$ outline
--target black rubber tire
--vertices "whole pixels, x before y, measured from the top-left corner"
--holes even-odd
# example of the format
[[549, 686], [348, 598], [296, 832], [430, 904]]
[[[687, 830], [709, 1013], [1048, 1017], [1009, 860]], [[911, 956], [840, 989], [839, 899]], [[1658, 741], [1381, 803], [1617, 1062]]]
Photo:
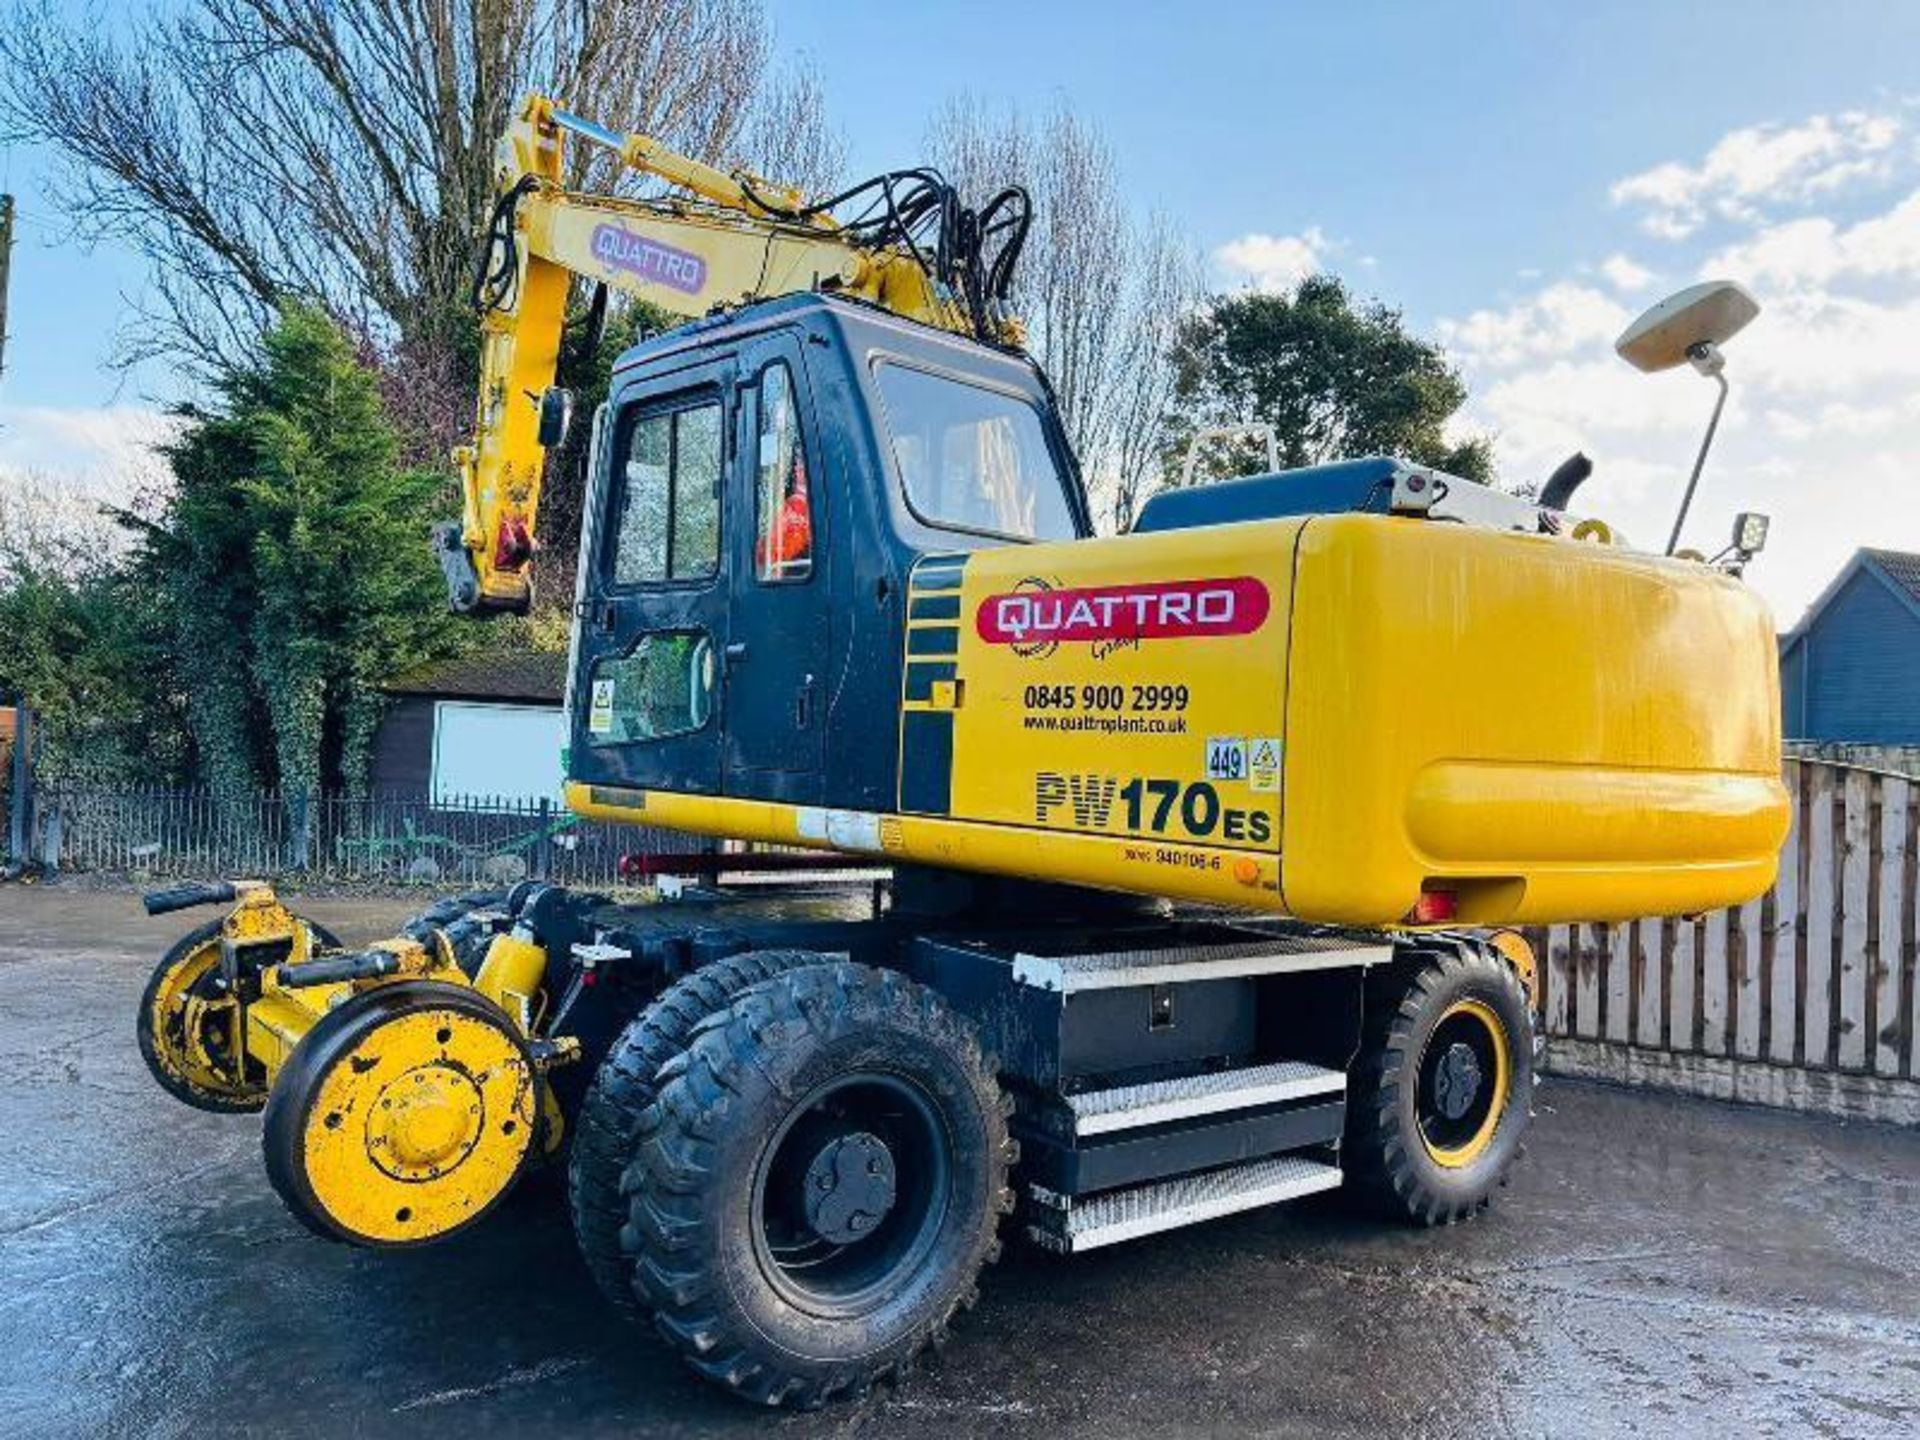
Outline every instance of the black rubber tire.
[[624, 1314], [639, 1321], [648, 1314], [633, 1284], [633, 1263], [622, 1247], [620, 1233], [628, 1218], [628, 1205], [619, 1185], [638, 1148], [640, 1117], [654, 1101], [656, 1079], [662, 1066], [686, 1049], [699, 1022], [729, 1005], [741, 992], [781, 972], [823, 962], [816, 952], [764, 949], [727, 957], [687, 974], [665, 990], [624, 1030], [607, 1053], [580, 1108], [572, 1132], [566, 1191], [577, 1243], [585, 1265], [601, 1293]]
[[[893, 973], [842, 961], [793, 970], [751, 987], [726, 1010], [702, 1020], [688, 1049], [662, 1070], [658, 1097], [640, 1119], [642, 1144], [624, 1180], [632, 1207], [623, 1238], [659, 1330], [697, 1372], [753, 1402], [809, 1408], [866, 1392], [877, 1380], [900, 1380], [925, 1346], [943, 1343], [955, 1312], [974, 1303], [979, 1269], [998, 1255], [997, 1225], [1014, 1203], [1006, 1178], [1017, 1151], [1006, 1130], [1011, 1099], [1003, 1095], [973, 1029], [935, 993]], [[937, 1117], [946, 1179], [911, 1275], [835, 1317], [801, 1307], [776, 1287], [760, 1260], [756, 1177], [774, 1139], [819, 1089], [840, 1079], [876, 1076], [909, 1087]]]
[[[1351, 1073], [1342, 1159], [1346, 1196], [1371, 1213], [1428, 1226], [1453, 1223], [1483, 1210], [1520, 1153], [1531, 1114], [1533, 1088], [1531, 1017], [1524, 989], [1511, 964], [1493, 948], [1470, 941], [1445, 940], [1416, 950], [1394, 964], [1368, 973], [1361, 1050]], [[1482, 1002], [1501, 1023], [1510, 1060], [1510, 1081], [1492, 1136], [1483, 1153], [1459, 1169], [1442, 1166], [1430, 1154], [1418, 1128], [1416, 1101], [1419, 1069], [1430, 1036], [1448, 1009], [1463, 999]]]
[[263, 1158], [270, 1183], [292, 1215], [310, 1232], [332, 1241], [377, 1249], [408, 1249], [444, 1240], [471, 1228], [489, 1214], [514, 1187], [510, 1179], [491, 1200], [458, 1225], [421, 1241], [385, 1242], [345, 1232], [332, 1223], [318, 1205], [300, 1162], [309, 1104], [330, 1069], [372, 1029], [412, 1009], [461, 1009], [494, 1025], [518, 1046], [529, 1074], [534, 1068], [523, 1038], [508, 1016], [478, 992], [452, 983], [419, 979], [398, 981], [358, 993], [324, 1015], [305, 1033], [277, 1075], [265, 1108], [262, 1127]]
[[[157, 1038], [152, 1029], [154, 1001], [168, 972], [190, 954], [219, 937], [224, 920], [209, 920], [182, 937], [163, 955], [144, 988], [135, 1020], [137, 1046], [151, 1076], [168, 1094], [194, 1108], [220, 1114], [255, 1113], [263, 1107], [267, 1098], [264, 1087], [258, 1094], [243, 1097], [206, 1090], [169, 1073], [160, 1062]], [[325, 948], [338, 949], [339, 943], [330, 930], [314, 921], [304, 921], [314, 938]]]

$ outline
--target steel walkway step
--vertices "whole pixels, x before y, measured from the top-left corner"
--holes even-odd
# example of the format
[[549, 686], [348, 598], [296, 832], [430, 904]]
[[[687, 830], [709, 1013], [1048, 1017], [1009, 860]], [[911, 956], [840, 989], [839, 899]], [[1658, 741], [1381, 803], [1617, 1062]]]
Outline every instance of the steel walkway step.
[[1077, 1253], [1335, 1188], [1343, 1178], [1337, 1166], [1297, 1156], [1282, 1156], [1073, 1200], [1064, 1210], [1038, 1211], [1027, 1232], [1043, 1247], [1066, 1253]]
[[1343, 1092], [1346, 1078], [1342, 1072], [1300, 1061], [1289, 1061], [1083, 1093], [1065, 1097], [1072, 1114], [1075, 1137], [1084, 1137], [1224, 1112]]
[[1016, 983], [1069, 995], [1094, 990], [1378, 964], [1392, 959], [1391, 944], [1357, 944], [1349, 938], [1273, 935], [1231, 943], [1064, 955], [1016, 954], [1011, 973]]

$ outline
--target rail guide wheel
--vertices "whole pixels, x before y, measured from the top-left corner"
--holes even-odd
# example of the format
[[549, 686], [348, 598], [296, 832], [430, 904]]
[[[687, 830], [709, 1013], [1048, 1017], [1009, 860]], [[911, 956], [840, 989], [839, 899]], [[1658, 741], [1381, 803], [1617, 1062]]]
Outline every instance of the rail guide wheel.
[[536, 1126], [536, 1073], [526, 1045], [505, 1014], [484, 997], [457, 985], [423, 980], [396, 983], [360, 994], [329, 1013], [304, 1037], [278, 1075], [265, 1110], [263, 1140], [268, 1178], [295, 1216], [322, 1236], [374, 1247], [402, 1247], [438, 1240], [477, 1221], [508, 1192], [527, 1161]]
[[[223, 922], [215, 919], [182, 936], [162, 957], [145, 988], [135, 1020], [138, 1048], [154, 1080], [171, 1095], [196, 1108], [217, 1113], [257, 1112], [267, 1101], [266, 1073], [244, 1053], [239, 1004], [221, 981]], [[325, 927], [303, 920], [315, 945], [338, 949], [338, 942]]]

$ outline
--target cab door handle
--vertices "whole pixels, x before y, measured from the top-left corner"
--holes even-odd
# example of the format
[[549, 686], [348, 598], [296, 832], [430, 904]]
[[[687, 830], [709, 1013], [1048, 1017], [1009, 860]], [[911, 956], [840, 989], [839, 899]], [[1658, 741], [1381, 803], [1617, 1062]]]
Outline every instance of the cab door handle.
[[746, 641], [735, 641], [727, 643], [724, 649], [724, 656], [731, 661], [736, 661], [745, 658], [748, 649]]

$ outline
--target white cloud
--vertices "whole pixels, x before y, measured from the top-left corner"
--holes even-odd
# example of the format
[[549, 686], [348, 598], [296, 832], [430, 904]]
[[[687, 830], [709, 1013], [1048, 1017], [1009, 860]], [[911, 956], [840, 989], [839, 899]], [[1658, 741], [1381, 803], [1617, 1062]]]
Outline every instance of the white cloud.
[[1734, 130], [1717, 142], [1697, 166], [1671, 161], [1618, 181], [1610, 191], [1614, 203], [1642, 208], [1642, 227], [1659, 238], [1678, 241], [1695, 232], [1710, 215], [1751, 223], [1761, 218], [1763, 206], [1815, 200], [1857, 183], [1885, 178], [1897, 164], [1896, 142], [1904, 131], [1901, 117], [1890, 112], [1849, 111], [1835, 116], [1816, 115], [1797, 125], [1768, 124]]
[[1654, 272], [1621, 253], [1615, 253], [1602, 261], [1599, 267], [1601, 274], [1614, 289], [1623, 294], [1633, 294], [1646, 289], [1656, 277]]
[[48, 477], [62, 485], [115, 503], [129, 498], [138, 488], [164, 478], [167, 466], [156, 449], [179, 431], [178, 419], [149, 407], [125, 405], [94, 409], [0, 406], [0, 482], [28, 475]]
[[1610, 342], [1631, 319], [1631, 314], [1603, 292], [1579, 283], [1563, 282], [1548, 286], [1529, 299], [1503, 310], [1479, 310], [1460, 320], [1440, 320], [1438, 327], [1441, 341], [1460, 358], [1495, 367], [1511, 366], [1523, 360], [1571, 354], [1601, 341]]
[[1771, 226], [1713, 254], [1702, 267], [1703, 275], [1728, 275], [1752, 284], [1770, 284], [1784, 287], [1825, 285], [1841, 277], [1877, 277], [1893, 275], [1920, 275], [1920, 190], [1915, 190], [1889, 212], [1843, 227], [1827, 216], [1806, 217]]
[[1213, 253], [1214, 261], [1231, 283], [1262, 291], [1281, 292], [1293, 289], [1301, 280], [1321, 269], [1324, 257], [1335, 248], [1318, 227], [1312, 227], [1298, 235], [1275, 235], [1253, 232], [1221, 245]]
[[[1733, 133], [1698, 166], [1663, 167], [1622, 183], [1615, 196], [1685, 236], [1713, 215], [1726, 232], [1678, 248], [1669, 272], [1736, 278], [1752, 286], [1763, 307], [1759, 320], [1726, 346], [1731, 399], [1686, 532], [1688, 543], [1716, 548], [1739, 509], [1760, 509], [1776, 519], [1770, 547], [1748, 573], [1786, 629], [1853, 551], [1865, 544], [1920, 552], [1920, 490], [1913, 457], [1920, 454], [1920, 189], [1920, 148], [1900, 143], [1897, 120], [1855, 114]], [[1466, 374], [1472, 398], [1462, 424], [1492, 433], [1503, 479], [1538, 480], [1576, 448], [1593, 456], [1597, 469], [1574, 508], [1608, 518], [1644, 546], [1663, 544], [1712, 402], [1714, 388], [1687, 368], [1645, 377], [1616, 359], [1610, 344], [1628, 316], [1618, 297], [1655, 278], [1618, 252], [1552, 277], [1514, 302], [1440, 324], [1440, 332]], [[1877, 192], [1852, 188], [1868, 171], [1890, 183]]]

